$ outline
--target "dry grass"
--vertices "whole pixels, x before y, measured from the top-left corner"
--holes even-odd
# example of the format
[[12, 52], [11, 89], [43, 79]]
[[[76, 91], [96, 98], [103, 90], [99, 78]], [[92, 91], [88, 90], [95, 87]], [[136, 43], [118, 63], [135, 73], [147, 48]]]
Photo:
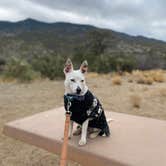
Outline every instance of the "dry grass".
[[139, 75], [136, 80], [137, 83], [141, 84], [145, 84], [146, 82], [145, 77], [143, 75]]
[[148, 71], [140, 71], [140, 72], [144, 77], [148, 77], [152, 79], [157, 82], [158, 82], [162, 81], [160, 82], [164, 81], [164, 75], [162, 71], [160, 70], [152, 70]]
[[138, 70], [134, 70], [134, 72], [133, 70], [131, 76], [132, 74], [133, 78], [138, 77], [141, 75], [142, 75], [142, 71]]
[[154, 81], [151, 77], [147, 76], [149, 77], [146, 77], [142, 75], [140, 75], [136, 80], [137, 83], [142, 84], [152, 85]]
[[9, 77], [11, 78], [8, 77], [0, 76], [0, 83], [14, 83], [15, 82], [16, 84], [17, 80], [16, 79]]
[[145, 84], [152, 85], [154, 81], [155, 82], [159, 82], [162, 83], [160, 82], [165, 82], [165, 75], [164, 71], [160, 70], [143, 71], [136, 70], [137, 71], [133, 71], [132, 74], [133, 78], [135, 79], [137, 83], [141, 84]]
[[114, 76], [112, 79], [112, 84], [115, 85], [121, 85], [122, 84], [122, 80], [120, 76]]
[[135, 94], [133, 95], [131, 95], [130, 98], [131, 103], [133, 107], [138, 108], [142, 107], [141, 106], [141, 102], [142, 100], [140, 96]]
[[99, 76], [99, 74], [97, 73], [91, 72], [87, 74], [87, 77], [90, 78], [95, 78]]
[[129, 77], [131, 74], [128, 72], [124, 72], [123, 75]]
[[152, 71], [152, 76], [154, 81], [159, 82], [164, 82], [165, 81], [165, 77], [164, 73], [163, 73], [160, 71], [154, 71], [153, 73]]
[[159, 93], [161, 97], [166, 97], [166, 88], [161, 88], [160, 90], [159, 88]]
[[142, 91], [148, 91], [148, 87], [144, 87], [143, 86]]
[[129, 83], [132, 83], [133, 82], [133, 78], [129, 77], [128, 80]]
[[132, 87], [129, 87], [129, 89], [132, 93], [133, 92], [136, 90]]
[[151, 77], [146, 77], [145, 80], [145, 84], [152, 85], [154, 81], [153, 80]]

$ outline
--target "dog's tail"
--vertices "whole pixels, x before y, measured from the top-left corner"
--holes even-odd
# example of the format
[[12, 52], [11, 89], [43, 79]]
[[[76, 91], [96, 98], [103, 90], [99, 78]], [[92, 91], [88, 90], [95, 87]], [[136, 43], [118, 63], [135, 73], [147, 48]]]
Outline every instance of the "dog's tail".
[[109, 123], [115, 120], [111, 118], [109, 118], [108, 120], [107, 118], [107, 123]]

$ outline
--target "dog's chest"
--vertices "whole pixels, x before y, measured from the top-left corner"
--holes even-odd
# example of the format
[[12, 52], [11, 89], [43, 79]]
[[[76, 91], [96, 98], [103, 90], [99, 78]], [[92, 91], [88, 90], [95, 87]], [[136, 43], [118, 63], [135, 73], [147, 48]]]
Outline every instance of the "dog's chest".
[[81, 124], [88, 118], [87, 111], [89, 108], [91, 104], [90, 101], [89, 101], [85, 99], [84, 101], [72, 101], [70, 109], [71, 113], [72, 111], [71, 120], [72, 120], [80, 124]]
[[88, 117], [87, 110], [89, 110], [89, 109], [92, 105], [94, 97], [90, 91], [88, 91], [85, 95], [80, 97], [76, 96], [75, 96], [68, 94], [64, 97], [64, 100], [65, 108], [67, 108], [67, 104], [69, 100], [68, 99], [70, 98], [71, 105], [69, 109], [72, 114], [71, 115], [71, 120], [72, 120], [80, 124], [82, 124]]

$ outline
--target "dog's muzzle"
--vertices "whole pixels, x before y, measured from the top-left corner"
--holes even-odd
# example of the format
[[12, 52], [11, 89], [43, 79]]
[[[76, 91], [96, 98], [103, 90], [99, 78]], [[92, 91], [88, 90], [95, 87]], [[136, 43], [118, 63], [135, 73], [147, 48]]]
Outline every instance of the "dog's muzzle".
[[81, 88], [79, 87], [77, 87], [76, 92], [78, 94], [82, 93], [81, 92]]

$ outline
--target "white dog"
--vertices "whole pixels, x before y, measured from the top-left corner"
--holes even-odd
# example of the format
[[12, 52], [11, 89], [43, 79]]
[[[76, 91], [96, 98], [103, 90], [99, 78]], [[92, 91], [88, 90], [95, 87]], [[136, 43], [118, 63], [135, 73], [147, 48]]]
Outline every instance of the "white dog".
[[96, 137], [98, 135], [104, 135], [109, 136], [110, 132], [108, 124], [102, 106], [99, 101], [88, 89], [85, 79], [85, 74], [88, 70], [88, 66], [87, 61], [84, 61], [81, 66], [79, 70], [75, 70], [73, 69], [73, 65], [70, 59], [68, 59], [65, 65], [64, 71], [65, 75], [65, 80], [64, 84], [65, 86], [64, 105], [66, 110], [68, 109], [67, 106], [70, 101], [71, 105], [69, 109], [70, 110], [72, 114], [71, 113], [69, 132], [69, 138], [71, 138], [73, 134], [72, 129], [73, 131], [73, 122], [75, 122], [81, 126], [81, 138], [79, 142], [79, 145], [85, 145], [87, 142], [87, 136], [88, 128], [90, 132], [90, 128], [92, 132], [93, 133], [89, 136], [92, 138]]

